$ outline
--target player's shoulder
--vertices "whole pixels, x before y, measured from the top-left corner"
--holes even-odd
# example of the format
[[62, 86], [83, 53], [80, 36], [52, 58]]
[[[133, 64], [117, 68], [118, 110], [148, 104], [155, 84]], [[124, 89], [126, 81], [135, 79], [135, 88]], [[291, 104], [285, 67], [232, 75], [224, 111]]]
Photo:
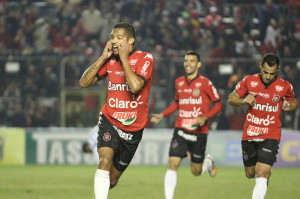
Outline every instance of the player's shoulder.
[[208, 78], [202, 75], [199, 75], [196, 80], [197, 81], [202, 83], [200, 84], [209, 85], [213, 85], [213, 82]]
[[281, 85], [287, 87], [288, 87], [292, 86], [290, 82], [289, 81], [282, 78], [278, 76], [277, 75], [278, 81], [277, 82]]
[[260, 75], [258, 72], [257, 74], [247, 75], [240, 81], [246, 82], [249, 81], [256, 81], [260, 80]]
[[153, 55], [149, 52], [142, 51], [140, 50], [136, 50], [135, 55], [144, 59], [149, 58], [147, 59], [153, 60], [154, 60], [154, 59]]
[[177, 85], [182, 86], [186, 80], [185, 76], [181, 76], [181, 77], [176, 78], [175, 83]]

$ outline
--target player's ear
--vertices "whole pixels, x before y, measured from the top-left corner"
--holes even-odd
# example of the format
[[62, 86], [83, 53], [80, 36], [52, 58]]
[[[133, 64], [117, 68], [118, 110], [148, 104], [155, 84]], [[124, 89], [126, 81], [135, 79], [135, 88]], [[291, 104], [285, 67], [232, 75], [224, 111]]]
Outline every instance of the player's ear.
[[136, 38], [132, 37], [130, 39], [129, 37], [128, 43], [129, 45], [133, 45], [133, 44], [135, 40], [135, 39]]
[[261, 70], [262, 67], [262, 62], [259, 62], [259, 66]]
[[200, 69], [201, 67], [201, 62], [198, 62], [197, 64], [197, 68]]

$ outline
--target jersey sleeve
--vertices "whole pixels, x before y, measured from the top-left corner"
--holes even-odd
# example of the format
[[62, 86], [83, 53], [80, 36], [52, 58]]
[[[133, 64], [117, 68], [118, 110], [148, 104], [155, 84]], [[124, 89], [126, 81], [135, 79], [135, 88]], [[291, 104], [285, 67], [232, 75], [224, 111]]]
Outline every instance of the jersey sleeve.
[[154, 65], [154, 60], [152, 54], [148, 53], [143, 53], [142, 58], [139, 62], [138, 66], [135, 73], [139, 76], [145, 81], [149, 80], [151, 78]]
[[285, 97], [286, 100], [289, 101], [293, 100], [295, 97], [294, 90], [293, 86], [289, 83], [288, 82], [288, 87]]
[[96, 75], [96, 76], [98, 80], [98, 81], [106, 77], [107, 75], [107, 63], [109, 62], [105, 62], [104, 64], [99, 70]]
[[239, 81], [235, 88], [236, 91], [240, 97], [245, 97], [248, 93], [247, 82], [248, 78], [246, 76], [243, 80]]
[[206, 88], [206, 92], [212, 102], [216, 102], [220, 100], [220, 97], [217, 90], [214, 86], [212, 82], [210, 81], [209, 81]]

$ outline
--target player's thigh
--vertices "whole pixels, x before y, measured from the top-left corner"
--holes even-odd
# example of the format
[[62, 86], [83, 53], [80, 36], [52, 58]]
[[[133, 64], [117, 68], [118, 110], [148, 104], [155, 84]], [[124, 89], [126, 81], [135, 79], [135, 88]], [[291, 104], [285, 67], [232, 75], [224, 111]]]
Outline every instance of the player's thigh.
[[195, 163], [191, 162], [191, 172], [196, 175], [200, 175], [202, 172], [202, 168], [203, 164], [201, 163]]
[[174, 131], [172, 139], [170, 144], [169, 153], [169, 157], [178, 157], [182, 159], [183, 158], [187, 156], [187, 151], [188, 145], [187, 147], [188, 141], [178, 134], [179, 131], [182, 132], [184, 131], [181, 129], [175, 128]]
[[258, 146], [259, 146], [256, 142], [252, 141], [242, 140], [241, 144], [242, 148], [242, 151], [243, 163], [245, 167], [245, 171], [250, 171], [252, 167], [256, 165], [258, 158], [258, 152], [257, 154]]
[[177, 157], [171, 156], [173, 157], [169, 157], [169, 169], [177, 171], [175, 170], [179, 170], [178, 169], [181, 163], [182, 159], [183, 158]]
[[192, 135], [196, 137], [196, 139], [195, 141], [191, 141], [188, 146], [188, 151], [190, 152], [191, 158], [191, 162], [199, 165], [196, 167], [200, 167], [199, 163], [200, 164], [202, 165], [203, 161], [204, 161], [206, 148], [207, 142], [207, 134], [194, 134]]
[[118, 170], [113, 166], [112, 165], [110, 172], [110, 178], [111, 180], [116, 181], [120, 178], [123, 173], [124, 172], [122, 172]]
[[259, 163], [263, 163], [272, 167], [273, 165], [277, 160], [277, 156], [279, 149], [279, 141], [271, 139], [267, 139], [261, 143], [258, 150], [258, 161]]

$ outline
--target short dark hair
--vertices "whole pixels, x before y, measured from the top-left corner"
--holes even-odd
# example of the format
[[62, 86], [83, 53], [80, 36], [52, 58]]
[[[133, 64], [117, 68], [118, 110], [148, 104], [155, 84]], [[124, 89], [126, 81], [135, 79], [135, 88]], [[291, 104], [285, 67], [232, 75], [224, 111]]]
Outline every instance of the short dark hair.
[[197, 61], [200, 62], [201, 60], [200, 55], [195, 51], [189, 51], [185, 54], [188, 55], [193, 55], [197, 56]]
[[261, 63], [263, 67], [265, 63], [269, 64], [267, 65], [271, 67], [275, 65], [276, 65], [278, 69], [279, 65], [279, 62], [280, 64], [279, 58], [278, 56], [271, 53], [267, 53], [269, 54], [265, 54], [264, 57], [263, 56]]
[[114, 26], [114, 28], [121, 28], [125, 29], [125, 31], [128, 37], [131, 38], [131, 37], [135, 38], [135, 32], [136, 32], [134, 27], [130, 24], [129, 23], [121, 22], [123, 23], [119, 23]]

